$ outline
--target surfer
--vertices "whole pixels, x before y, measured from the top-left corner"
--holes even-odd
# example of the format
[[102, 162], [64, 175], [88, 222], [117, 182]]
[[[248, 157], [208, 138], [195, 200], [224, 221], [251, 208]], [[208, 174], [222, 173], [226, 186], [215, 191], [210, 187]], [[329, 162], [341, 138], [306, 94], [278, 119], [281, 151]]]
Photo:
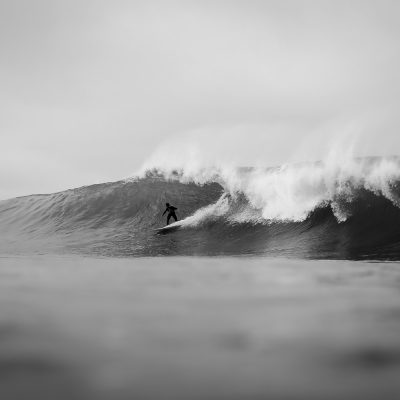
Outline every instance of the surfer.
[[177, 210], [177, 208], [173, 206], [168, 203], [166, 203], [166, 209], [162, 215], [164, 216], [165, 213], [168, 212], [167, 219], [167, 225], [169, 225], [169, 221], [171, 217], [175, 219], [176, 222], [178, 220], [176, 214], [175, 215], [175, 210]]

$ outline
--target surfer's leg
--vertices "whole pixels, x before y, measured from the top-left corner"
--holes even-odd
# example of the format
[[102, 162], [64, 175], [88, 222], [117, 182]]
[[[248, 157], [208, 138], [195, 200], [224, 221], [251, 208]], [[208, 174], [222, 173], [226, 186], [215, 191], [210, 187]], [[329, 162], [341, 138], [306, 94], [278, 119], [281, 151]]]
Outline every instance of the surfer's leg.
[[170, 217], [171, 219], [171, 214], [168, 214], [167, 219], [167, 225], [169, 225]]
[[175, 213], [173, 213], [172, 216], [175, 220], [176, 221], [178, 221], [177, 217]]

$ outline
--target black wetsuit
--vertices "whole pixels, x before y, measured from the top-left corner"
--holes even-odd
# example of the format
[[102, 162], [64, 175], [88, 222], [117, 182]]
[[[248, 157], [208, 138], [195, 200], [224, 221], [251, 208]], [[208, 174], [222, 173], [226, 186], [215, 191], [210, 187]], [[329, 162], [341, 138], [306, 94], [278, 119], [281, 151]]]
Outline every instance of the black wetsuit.
[[167, 212], [168, 212], [167, 219], [167, 225], [169, 225], [169, 221], [171, 217], [175, 219], [176, 222], [178, 219], [175, 213], [175, 210], [177, 210], [177, 208], [170, 205], [169, 204], [163, 214], [163, 215]]

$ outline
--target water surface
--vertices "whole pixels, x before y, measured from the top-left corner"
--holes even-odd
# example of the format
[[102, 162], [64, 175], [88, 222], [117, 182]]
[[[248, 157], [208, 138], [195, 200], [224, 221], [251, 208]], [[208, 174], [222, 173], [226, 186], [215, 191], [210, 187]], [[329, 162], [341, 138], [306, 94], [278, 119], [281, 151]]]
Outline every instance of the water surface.
[[67, 399], [309, 399], [398, 399], [400, 394], [400, 273], [399, 263], [380, 263], [345, 261], [316, 261], [242, 257], [202, 258], [101, 258], [47, 255], [0, 257], [0, 399], [40, 398]]

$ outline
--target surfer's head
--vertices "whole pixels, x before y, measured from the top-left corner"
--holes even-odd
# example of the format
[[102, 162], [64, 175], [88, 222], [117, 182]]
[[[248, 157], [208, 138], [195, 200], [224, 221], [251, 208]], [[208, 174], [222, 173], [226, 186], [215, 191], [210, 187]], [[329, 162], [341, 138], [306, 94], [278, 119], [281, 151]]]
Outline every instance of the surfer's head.
[[167, 208], [170, 204], [168, 203], [166, 203]]

